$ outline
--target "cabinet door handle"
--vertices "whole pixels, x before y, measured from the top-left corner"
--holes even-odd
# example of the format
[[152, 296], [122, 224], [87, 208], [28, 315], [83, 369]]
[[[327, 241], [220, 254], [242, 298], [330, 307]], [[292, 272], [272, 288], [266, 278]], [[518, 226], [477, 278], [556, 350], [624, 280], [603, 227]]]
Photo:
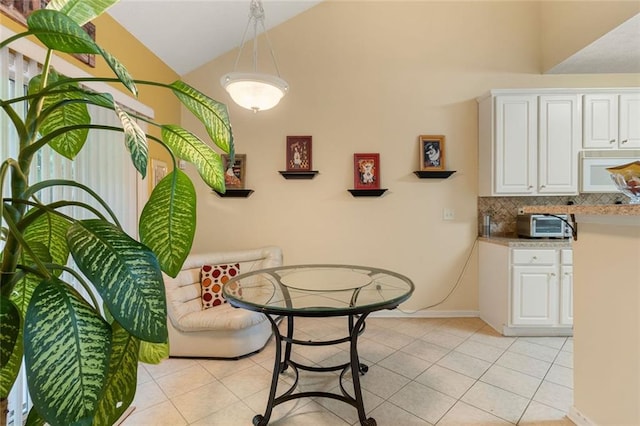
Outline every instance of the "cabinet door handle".
[[545, 185], [541, 185], [540, 188], [544, 188], [547, 186]]
[[610, 140], [610, 144], [614, 144], [616, 141], [617, 140], [614, 139]]
[[624, 140], [620, 143], [625, 144], [629, 141], [626, 139]]
[[529, 190], [533, 189], [533, 187], [531, 184], [528, 188]]
[[554, 273], [550, 273], [551, 278], [552, 277], [555, 277], [557, 275]]

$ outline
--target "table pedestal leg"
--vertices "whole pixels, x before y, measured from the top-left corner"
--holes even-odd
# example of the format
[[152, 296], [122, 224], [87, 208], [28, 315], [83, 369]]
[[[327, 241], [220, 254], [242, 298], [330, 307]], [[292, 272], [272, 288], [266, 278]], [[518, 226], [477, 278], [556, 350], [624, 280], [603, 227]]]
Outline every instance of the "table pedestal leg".
[[[292, 316], [287, 317], [287, 335], [283, 338], [276, 322], [270, 315], [266, 316], [271, 323], [276, 345], [276, 351], [271, 386], [266, 409], [264, 415], [258, 414], [253, 419], [253, 426], [264, 426], [268, 425], [274, 406], [293, 399], [307, 397], [327, 397], [339, 400], [354, 406], [357, 410], [360, 424], [364, 426], [377, 426], [375, 419], [366, 417], [361, 389], [360, 376], [365, 374], [368, 370], [368, 366], [360, 363], [357, 348], [357, 338], [364, 331], [366, 314], [355, 317], [351, 314], [348, 319], [348, 337], [331, 341], [317, 342], [293, 340], [294, 320]], [[292, 344], [319, 346], [343, 343], [348, 341], [350, 345], [350, 362], [332, 367], [317, 367], [303, 365], [291, 360]], [[310, 371], [323, 372], [342, 370], [340, 377], [340, 387], [342, 391], [342, 395], [327, 392], [315, 391], [293, 393], [298, 383], [298, 368]], [[280, 374], [285, 371], [288, 367], [292, 367], [295, 377], [295, 383], [280, 396], [276, 398], [276, 393]], [[343, 375], [350, 370], [351, 371], [353, 387], [353, 398], [343, 386]], [[282, 340], [285, 341], [284, 358], [282, 351]]]
[[[282, 340], [282, 336], [279, 330], [278, 325], [274, 319], [269, 315], [264, 314], [271, 323], [273, 333], [275, 339], [276, 351], [271, 386], [268, 399], [267, 407], [264, 415], [259, 414], [255, 416], [252, 421], [254, 426], [267, 426], [273, 410], [279, 376], [279, 374], [287, 368], [288, 357], [290, 356], [291, 344], [287, 342], [287, 347], [285, 353], [286, 359], [282, 361], [282, 350], [281, 346]], [[287, 337], [292, 331], [292, 319], [289, 317], [291, 321], [288, 325], [289, 329], [287, 333]]]
[[353, 316], [349, 315], [350, 349], [350, 365], [354, 390], [354, 396], [359, 419], [362, 426], [376, 426], [376, 421], [372, 418], [367, 418], [365, 413], [360, 381], [360, 375], [364, 375], [368, 370], [368, 366], [360, 363], [357, 348], [357, 339], [364, 326], [364, 321], [367, 315], [364, 314], [359, 317], [357, 321], [353, 325]]

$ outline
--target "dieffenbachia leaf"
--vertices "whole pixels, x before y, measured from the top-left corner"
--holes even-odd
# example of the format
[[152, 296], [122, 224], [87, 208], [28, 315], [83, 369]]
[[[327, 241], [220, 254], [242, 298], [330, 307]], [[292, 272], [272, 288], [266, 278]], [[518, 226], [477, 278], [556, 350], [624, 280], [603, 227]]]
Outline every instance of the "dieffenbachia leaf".
[[[49, 143], [52, 149], [69, 159], [74, 159], [86, 142], [89, 128], [72, 129], [72, 126], [81, 125], [87, 125], [92, 122], [85, 103], [67, 101], [83, 99], [83, 94], [79, 92], [77, 83], [67, 83], [57, 86], [55, 93], [45, 96], [43, 102], [43, 113], [44, 119], [38, 129], [41, 135], [45, 136], [53, 132], [57, 132], [68, 127], [69, 130], [53, 138]], [[29, 94], [39, 93], [42, 75], [38, 75], [29, 81]], [[58, 82], [60, 77], [52, 69], [49, 75], [49, 83]]]
[[127, 70], [116, 58], [96, 44], [88, 34], [72, 19], [61, 12], [51, 9], [40, 9], [31, 13], [27, 19], [29, 29], [47, 48], [67, 53], [93, 54], [97, 54], [102, 56], [121, 82], [126, 87], [136, 96], [138, 92], [134, 82]]
[[115, 110], [122, 124], [125, 136], [125, 144], [131, 156], [132, 162], [143, 178], [146, 176], [148, 160], [148, 150], [146, 134], [144, 132], [133, 118], [117, 104], [114, 104]]
[[139, 230], [141, 242], [150, 248], [157, 256], [163, 271], [172, 277], [176, 276], [190, 251], [195, 233], [196, 219], [196, 193], [193, 184], [187, 175], [179, 169], [174, 169], [171, 173], [162, 179], [154, 189], [140, 216]]
[[82, 26], [100, 15], [120, 0], [50, 0], [46, 8], [60, 11], [71, 18], [73, 21]]
[[92, 39], [75, 21], [63, 13], [49, 9], [40, 9], [32, 12], [27, 19], [27, 23], [29, 30], [33, 31], [35, 35], [47, 48], [67, 53], [88, 54], [101, 54], [99, 46]]
[[50, 425], [91, 425], [108, 371], [108, 362], [111, 350], [111, 328], [93, 308], [70, 286], [55, 277], [42, 282], [35, 290], [27, 311], [24, 329], [24, 352], [28, 383], [32, 399], [37, 411]]
[[156, 256], [149, 248], [133, 239], [119, 228], [105, 221], [94, 219], [76, 221], [68, 230], [67, 239], [71, 253], [78, 267], [93, 284], [103, 299], [114, 318], [131, 334], [143, 340], [154, 342], [163, 342], [167, 341], [166, 301], [164, 284]]
[[142, 341], [141, 342], [138, 359], [141, 362], [149, 364], [158, 364], [165, 359], [169, 358], [169, 343], [153, 343]]
[[4, 296], [0, 296], [0, 332], [0, 349], [3, 353], [0, 368], [0, 398], [7, 398], [16, 379], [19, 373], [22, 361], [23, 353], [23, 334], [21, 324], [21, 318], [18, 310], [16, 306]]
[[161, 129], [162, 140], [168, 145], [176, 156], [194, 164], [198, 172], [204, 181], [212, 188], [219, 192], [225, 192], [225, 186], [223, 164], [221, 156], [195, 135], [183, 128], [176, 125], [164, 125]]
[[112, 349], [109, 364], [109, 372], [105, 386], [105, 390], [100, 400], [94, 421], [94, 425], [112, 425], [117, 421], [131, 404], [135, 396], [137, 379], [138, 355], [140, 344], [140, 340], [132, 336], [115, 321], [112, 325]]
[[185, 107], [193, 113], [205, 127], [210, 138], [220, 149], [229, 154], [233, 153], [233, 136], [227, 106], [205, 95], [196, 89], [181, 81], [177, 81], [171, 84], [174, 93]]

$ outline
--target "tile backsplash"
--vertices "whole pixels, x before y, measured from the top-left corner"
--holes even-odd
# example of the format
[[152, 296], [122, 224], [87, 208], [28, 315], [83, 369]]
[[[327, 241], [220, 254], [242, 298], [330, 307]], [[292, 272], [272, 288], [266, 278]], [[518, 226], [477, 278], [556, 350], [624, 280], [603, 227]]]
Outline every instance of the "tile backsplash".
[[491, 235], [498, 236], [511, 236], [516, 234], [516, 218], [520, 207], [527, 205], [561, 205], [565, 204], [586, 205], [608, 204], [621, 203], [628, 203], [628, 198], [620, 193], [599, 193], [595, 194], [583, 194], [571, 196], [503, 197], [478, 197], [478, 229], [481, 234], [483, 227], [483, 216], [488, 213], [491, 217]]

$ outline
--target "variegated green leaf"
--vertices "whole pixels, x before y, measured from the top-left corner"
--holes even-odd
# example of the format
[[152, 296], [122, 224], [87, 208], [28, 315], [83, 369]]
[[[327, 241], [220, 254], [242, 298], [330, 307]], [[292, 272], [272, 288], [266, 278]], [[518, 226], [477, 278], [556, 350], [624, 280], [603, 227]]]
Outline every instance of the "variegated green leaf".
[[19, 334], [17, 338], [17, 344], [14, 348], [7, 363], [0, 370], [0, 398], [7, 398], [18, 375], [21, 367], [23, 356], [23, 328], [19, 327]]
[[55, 10], [45, 9], [40, 9], [31, 13], [27, 19], [27, 24], [30, 30], [34, 32], [36, 37], [48, 48], [62, 52], [71, 53], [101, 54], [100, 48], [82, 28], [75, 21], [64, 14]]
[[11, 300], [0, 294], [0, 369], [3, 369], [8, 364], [12, 354], [15, 351], [18, 344], [18, 337], [20, 333], [21, 321], [21, 317], [18, 309]]
[[177, 275], [190, 251], [195, 233], [196, 219], [196, 194], [193, 184], [187, 175], [179, 169], [174, 169], [174, 171], [161, 180], [154, 189], [141, 214], [139, 226], [140, 240], [155, 253], [164, 272], [173, 277]]
[[[69, 250], [66, 241], [66, 235], [70, 222], [62, 217], [55, 214], [45, 213], [27, 226], [24, 231], [24, 239], [43, 262], [66, 265], [69, 255]], [[35, 287], [40, 284], [43, 278], [28, 272], [24, 277], [17, 282], [10, 297], [24, 317]], [[23, 252], [19, 262], [24, 265], [31, 265], [34, 263], [26, 251]], [[51, 273], [59, 276], [62, 272], [58, 270]]]
[[29, 243], [43, 243], [50, 257], [47, 261], [61, 265], [66, 265], [69, 254], [69, 249], [66, 240], [66, 234], [71, 222], [57, 214], [48, 213], [44, 213], [27, 226], [23, 233], [25, 240]]
[[143, 178], [146, 177], [148, 158], [148, 148], [146, 135], [134, 119], [132, 119], [127, 112], [122, 109], [119, 105], [114, 104], [116, 112], [122, 124], [125, 135], [125, 144], [131, 155], [132, 162]]
[[184, 159], [194, 164], [198, 172], [204, 181], [211, 187], [219, 192], [225, 192], [224, 173], [221, 156], [201, 140], [197, 136], [181, 127], [174, 125], [163, 125], [161, 131], [162, 139], [171, 149], [177, 157]]
[[[83, 103], [69, 103], [63, 102], [72, 99], [82, 99], [82, 93], [78, 91], [78, 83], [70, 83], [61, 85], [57, 89], [67, 91], [46, 96], [43, 102], [43, 111], [46, 112], [46, 117], [40, 125], [39, 132], [44, 135], [72, 126], [92, 123], [88, 112], [87, 105]], [[68, 159], [72, 159], [79, 153], [87, 139], [89, 128], [75, 129], [67, 131], [51, 140], [49, 144], [54, 150]], [[29, 94], [39, 93], [42, 75], [31, 78], [29, 85]], [[53, 70], [49, 75], [49, 82], [58, 81], [59, 77]]]
[[131, 404], [135, 396], [137, 379], [138, 355], [140, 341], [131, 335], [115, 321], [112, 325], [112, 350], [109, 362], [109, 372], [103, 395], [102, 395], [94, 421], [94, 425], [111, 425], [116, 422]]
[[67, 239], [73, 258], [80, 269], [94, 285], [107, 305], [112, 315], [128, 332], [141, 339], [156, 342], [163, 342], [167, 341], [166, 304], [164, 285], [157, 259], [151, 250], [130, 237], [120, 229], [110, 223], [95, 219], [77, 221], [69, 228]]
[[122, 84], [135, 96], [138, 97], [138, 92], [137, 88], [133, 79], [123, 64], [118, 61], [115, 57], [108, 52], [100, 48], [100, 53]]
[[51, 425], [90, 425], [94, 414], [106, 379], [110, 354], [111, 328], [100, 316], [73, 288], [54, 277], [41, 283], [36, 289], [30, 303], [25, 320], [24, 341], [25, 362], [29, 387], [34, 405], [41, 416]]
[[173, 88], [174, 93], [178, 98], [204, 125], [210, 137], [215, 144], [226, 153], [231, 153], [233, 150], [233, 135], [226, 105], [215, 100], [205, 95], [201, 92], [185, 83], [179, 80], [171, 84]]
[[21, 320], [21, 316], [17, 307], [8, 299], [4, 296], [0, 295], [0, 398], [7, 398], [19, 372], [22, 360], [23, 348]]
[[78, 25], [83, 25], [87, 23], [100, 15], [120, 0], [50, 0], [47, 5], [47, 9], [57, 10], [72, 18]]
[[149, 364], [158, 364], [165, 359], [169, 358], [169, 343], [154, 343], [143, 341], [141, 342], [139, 353], [139, 361]]
[[32, 407], [29, 411], [25, 425], [26, 426], [45, 426], [46, 424], [45, 420], [43, 419], [37, 411], [35, 407], [32, 406]]

